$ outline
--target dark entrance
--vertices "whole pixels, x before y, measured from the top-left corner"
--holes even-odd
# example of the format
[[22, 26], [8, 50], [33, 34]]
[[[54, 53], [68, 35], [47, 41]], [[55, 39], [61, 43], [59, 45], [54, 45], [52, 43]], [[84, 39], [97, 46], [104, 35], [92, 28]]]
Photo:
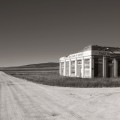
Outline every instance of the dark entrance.
[[113, 72], [114, 74], [113, 67], [113, 60], [112, 59], [108, 59], [107, 62], [107, 77], [113, 77]]
[[120, 60], [118, 60], [118, 77], [120, 77]]
[[103, 75], [103, 61], [102, 57], [97, 57], [95, 58], [94, 59], [94, 77], [102, 77]]

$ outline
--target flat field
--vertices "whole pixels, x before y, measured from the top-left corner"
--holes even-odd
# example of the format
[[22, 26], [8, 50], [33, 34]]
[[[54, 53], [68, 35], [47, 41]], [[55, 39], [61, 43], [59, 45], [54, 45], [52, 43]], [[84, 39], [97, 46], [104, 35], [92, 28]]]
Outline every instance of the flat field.
[[22, 79], [13, 77], [2, 72], [0, 72], [0, 120], [120, 120], [120, 88], [83, 88], [63, 87], [51, 86], [33, 83]]
[[47, 69], [40, 70], [36, 71], [31, 69], [29, 72], [29, 70], [21, 71], [17, 70], [17, 71], [10, 70], [8, 71], [4, 71], [8, 74], [19, 78], [26, 79], [33, 82], [47, 85], [56, 86], [73, 87], [89, 88], [92, 87], [120, 87], [120, 78], [97, 78], [91, 79], [83, 78], [85, 79], [80, 78], [68, 77], [63, 77], [59, 75], [59, 71], [51, 68], [51, 70]]

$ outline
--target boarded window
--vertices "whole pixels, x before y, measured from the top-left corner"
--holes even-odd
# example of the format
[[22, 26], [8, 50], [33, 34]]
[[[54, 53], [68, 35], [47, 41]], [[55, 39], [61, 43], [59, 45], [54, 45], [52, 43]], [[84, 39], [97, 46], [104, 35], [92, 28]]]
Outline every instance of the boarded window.
[[66, 76], [70, 75], [69, 74], [69, 61], [67, 61], [66, 64]]
[[71, 75], [75, 75], [75, 61], [71, 61]]
[[82, 77], [82, 60], [77, 60], [77, 75], [78, 77]]
[[90, 77], [90, 59], [85, 59], [84, 62], [84, 76], [86, 77]]
[[64, 62], [61, 62], [61, 75], [63, 75], [64, 71]]

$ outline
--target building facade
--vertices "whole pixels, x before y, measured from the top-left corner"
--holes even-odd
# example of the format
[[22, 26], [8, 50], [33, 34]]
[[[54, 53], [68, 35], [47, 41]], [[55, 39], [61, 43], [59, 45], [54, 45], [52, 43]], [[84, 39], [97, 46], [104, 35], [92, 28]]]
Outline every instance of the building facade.
[[70, 56], [65, 57], [61, 57], [59, 60], [59, 69], [60, 75], [64, 76], [77, 77], [86, 78], [103, 77], [120, 77], [120, 48], [116, 47], [107, 47], [95, 45], [91, 45], [86, 47], [81, 51], [80, 52], [73, 54], [68, 55]]

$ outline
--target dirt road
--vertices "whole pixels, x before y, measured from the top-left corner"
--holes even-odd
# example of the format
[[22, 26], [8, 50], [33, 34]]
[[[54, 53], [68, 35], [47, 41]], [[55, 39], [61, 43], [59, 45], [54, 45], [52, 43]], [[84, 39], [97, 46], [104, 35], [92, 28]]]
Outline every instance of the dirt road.
[[120, 120], [120, 88], [71, 88], [55, 87], [43, 85], [36, 84], [28, 81], [12, 77], [2, 72], [0, 72], [0, 120], [114, 120]]

